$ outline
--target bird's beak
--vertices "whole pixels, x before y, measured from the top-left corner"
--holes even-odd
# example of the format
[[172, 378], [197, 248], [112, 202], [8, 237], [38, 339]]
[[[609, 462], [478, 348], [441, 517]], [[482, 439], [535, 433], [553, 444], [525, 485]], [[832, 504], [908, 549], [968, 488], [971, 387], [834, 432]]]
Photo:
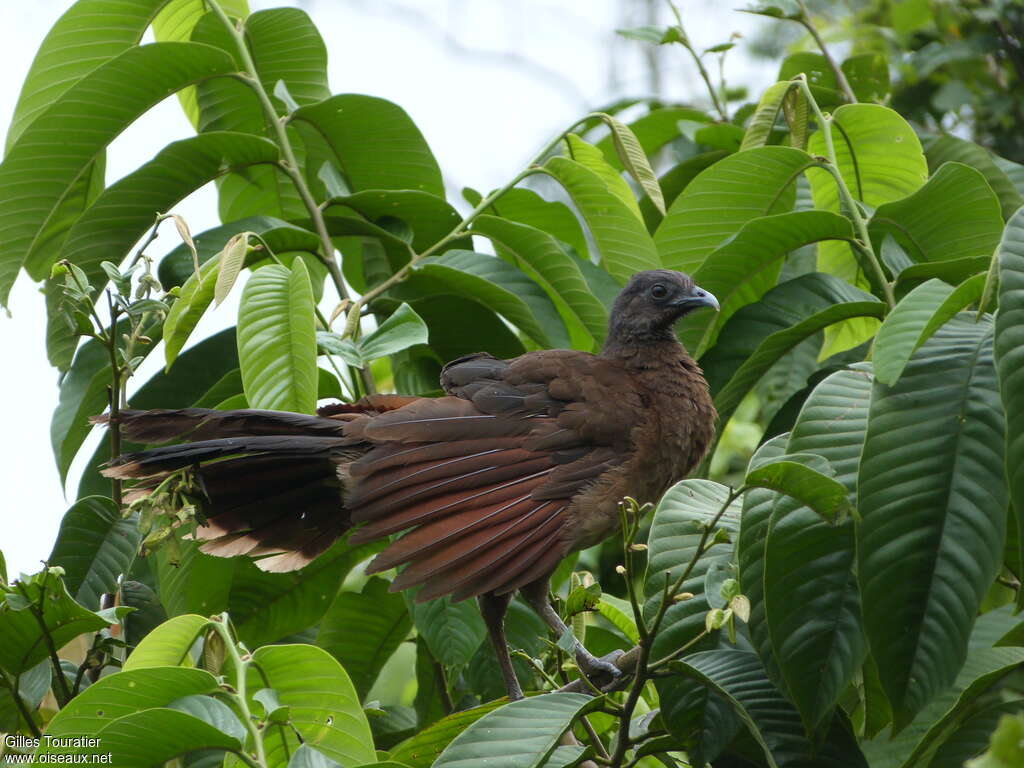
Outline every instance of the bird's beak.
[[695, 309], [704, 306], [710, 307], [717, 311], [721, 308], [716, 297], [711, 293], [695, 285], [688, 295], [680, 298], [672, 302], [673, 306], [689, 309]]

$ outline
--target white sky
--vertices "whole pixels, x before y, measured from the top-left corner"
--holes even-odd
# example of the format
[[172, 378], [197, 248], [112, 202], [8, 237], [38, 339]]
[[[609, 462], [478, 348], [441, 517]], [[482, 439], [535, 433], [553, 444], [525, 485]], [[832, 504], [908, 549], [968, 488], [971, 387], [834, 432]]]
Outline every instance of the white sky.
[[[315, 0], [304, 2], [250, 0], [252, 10], [285, 5], [303, 6], [317, 25], [328, 47], [330, 83], [334, 93], [366, 93], [390, 99], [406, 109], [431, 144], [451, 191], [467, 185], [487, 191], [515, 175], [547, 139], [588, 111], [626, 95], [650, 94], [642, 44], [614, 37], [613, 29], [645, 24], [648, 4], [640, 0]], [[0, 402], [4, 405], [0, 474], [0, 544], [10, 574], [36, 571], [50, 550], [64, 512], [74, 498], [78, 478], [100, 435], [94, 432], [72, 469], [66, 498], [61, 490], [49, 439], [49, 421], [57, 400], [57, 377], [44, 356], [45, 309], [37, 287], [23, 273], [9, 298], [13, 317], [0, 317]], [[47, 30], [72, 3], [68, 0], [0, 1], [0, 147], [24, 77]], [[172, 97], [136, 122], [112, 146], [108, 156], [107, 184], [136, 169], [168, 142], [191, 135], [191, 128]], [[704, 48], [726, 41], [733, 30], [749, 35], [763, 20], [730, 10], [733, 4], [704, 0], [681, 1], [688, 34]], [[706, 102], [703, 86], [683, 49], [660, 49], [664, 98]], [[744, 56], [742, 40], [726, 61], [728, 82], [747, 83], [755, 93], [773, 80], [776, 73]], [[175, 208], [197, 233], [217, 224], [215, 192], [208, 186]], [[196, 339], [232, 324], [238, 305], [229, 301], [200, 325]], [[159, 370], [162, 352], [152, 354], [135, 381], [137, 386]], [[170, 226], [149, 253], [158, 257], [176, 244]], [[666, 7], [654, 3], [662, 20], [667, 21]]]

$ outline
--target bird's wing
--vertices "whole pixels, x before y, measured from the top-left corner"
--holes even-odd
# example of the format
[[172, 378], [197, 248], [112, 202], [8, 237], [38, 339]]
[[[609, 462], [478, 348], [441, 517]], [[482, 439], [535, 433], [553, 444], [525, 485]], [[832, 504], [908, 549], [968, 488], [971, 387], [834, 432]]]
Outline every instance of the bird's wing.
[[530, 353], [510, 362], [483, 355], [465, 357], [446, 366], [441, 380], [449, 396], [422, 400], [350, 425], [350, 433], [375, 445], [366, 455], [351, 464], [346, 503], [354, 521], [367, 523], [351, 540], [365, 541], [412, 528], [373, 562], [372, 572], [409, 564], [392, 585], [396, 590], [424, 583], [418, 600], [449, 594], [458, 599], [489, 592], [505, 593], [550, 573], [569, 550], [566, 511], [581, 490], [630, 457], [629, 435], [643, 407], [628, 375], [614, 362], [581, 352], [549, 351]]

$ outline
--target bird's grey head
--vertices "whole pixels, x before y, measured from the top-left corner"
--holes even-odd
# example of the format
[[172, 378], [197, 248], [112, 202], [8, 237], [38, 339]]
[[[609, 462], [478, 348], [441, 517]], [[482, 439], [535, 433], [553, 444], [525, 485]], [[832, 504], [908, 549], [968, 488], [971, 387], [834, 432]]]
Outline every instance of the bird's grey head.
[[634, 343], [672, 338], [672, 327], [680, 318], [700, 307], [719, 309], [718, 301], [711, 293], [695, 285], [691, 277], [681, 272], [670, 270], [652, 270], [635, 273], [615, 300], [610, 317], [609, 339], [614, 337], [619, 342]]

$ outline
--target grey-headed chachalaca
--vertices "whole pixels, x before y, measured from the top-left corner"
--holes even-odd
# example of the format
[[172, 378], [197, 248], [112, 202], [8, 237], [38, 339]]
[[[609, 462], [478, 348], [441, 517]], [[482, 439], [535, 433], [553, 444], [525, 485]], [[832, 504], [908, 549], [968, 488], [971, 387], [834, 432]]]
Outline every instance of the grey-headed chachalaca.
[[[405, 566], [394, 580], [392, 590], [422, 585], [416, 599], [478, 597], [511, 698], [522, 696], [510, 661], [502, 623], [508, 603], [517, 589], [557, 633], [566, 628], [548, 601], [548, 579], [564, 556], [600, 542], [619, 530], [618, 504], [624, 496], [652, 502], [702, 460], [712, 438], [715, 412], [701, 371], [674, 335], [674, 323], [696, 307], [718, 307], [716, 299], [681, 272], [658, 270], [636, 273], [614, 302], [607, 340], [600, 355], [568, 350], [532, 351], [509, 361], [478, 353], [449, 362], [442, 371], [443, 398], [373, 395], [353, 404], [328, 406], [317, 415], [249, 410], [219, 411], [202, 409], [126, 411], [121, 414], [123, 435], [134, 442], [155, 443], [180, 438], [189, 442], [118, 456], [104, 472], [110, 477], [154, 479], [190, 466], [205, 498], [202, 509], [208, 523], [195, 531], [205, 553], [221, 556], [250, 555], [267, 571], [290, 571], [305, 565], [353, 527], [352, 544], [407, 531], [372, 561], [369, 573]], [[614, 672], [577, 644], [577, 660], [588, 673]]]

